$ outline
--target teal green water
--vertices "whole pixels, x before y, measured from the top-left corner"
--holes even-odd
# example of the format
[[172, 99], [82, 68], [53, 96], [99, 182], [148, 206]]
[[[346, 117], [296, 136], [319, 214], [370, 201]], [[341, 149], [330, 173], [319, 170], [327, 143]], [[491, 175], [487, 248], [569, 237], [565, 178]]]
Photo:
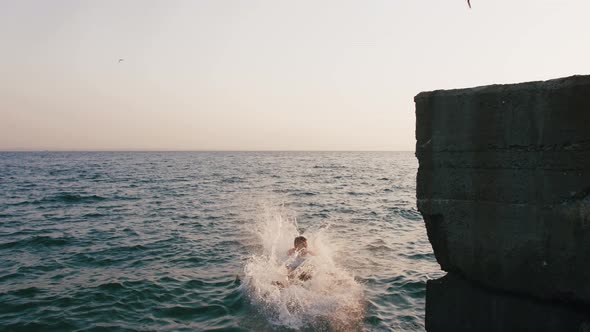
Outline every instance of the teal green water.
[[[415, 177], [418, 163], [412, 153], [374, 152], [283, 152], [77, 153], [0, 153], [0, 331], [74, 331], [78, 330], [189, 331], [233, 330], [247, 331], [317, 330], [420, 331], [424, 329], [425, 281], [441, 275], [428, 242], [422, 219], [415, 206]], [[318, 248], [319, 269], [310, 283], [283, 289], [270, 288], [265, 278], [278, 271], [263, 270], [273, 251], [280, 259], [289, 245], [291, 233], [279, 229], [283, 223], [310, 237], [310, 244]]]

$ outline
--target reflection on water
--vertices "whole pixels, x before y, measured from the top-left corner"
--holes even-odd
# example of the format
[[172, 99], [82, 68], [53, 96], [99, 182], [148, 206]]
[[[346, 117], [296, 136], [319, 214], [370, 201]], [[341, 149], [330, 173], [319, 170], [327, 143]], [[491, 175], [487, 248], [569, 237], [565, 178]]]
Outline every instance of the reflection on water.
[[[79, 329], [188, 330], [240, 329], [258, 331], [299, 329], [306, 330], [374, 330], [423, 331], [425, 279], [440, 276], [420, 215], [415, 208], [415, 178], [417, 163], [412, 153], [308, 152], [228, 153], [0, 153], [0, 326], [7, 330], [75, 330]], [[298, 233], [304, 234], [319, 254], [308, 262], [314, 268], [312, 280], [280, 289], [271, 283], [285, 278], [284, 255]], [[236, 274], [242, 278], [243, 284], [236, 283]]]

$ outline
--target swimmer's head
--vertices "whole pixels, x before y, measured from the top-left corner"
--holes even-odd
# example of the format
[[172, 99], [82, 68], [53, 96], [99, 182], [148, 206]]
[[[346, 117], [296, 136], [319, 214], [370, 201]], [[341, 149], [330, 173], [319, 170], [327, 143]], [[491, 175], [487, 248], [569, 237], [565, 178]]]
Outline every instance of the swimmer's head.
[[294, 239], [294, 246], [296, 249], [300, 249], [307, 248], [307, 240], [306, 238], [302, 236], [299, 236]]

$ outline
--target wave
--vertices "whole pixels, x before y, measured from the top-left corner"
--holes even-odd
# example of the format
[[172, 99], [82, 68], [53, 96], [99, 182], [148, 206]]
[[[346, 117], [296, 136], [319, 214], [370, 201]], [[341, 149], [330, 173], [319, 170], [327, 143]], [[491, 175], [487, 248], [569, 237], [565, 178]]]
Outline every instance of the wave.
[[69, 203], [88, 202], [105, 200], [107, 198], [96, 195], [92, 195], [86, 196], [74, 194], [60, 194], [54, 198], [55, 201], [59, 201]]
[[288, 259], [287, 252], [296, 236], [300, 235], [294, 213], [286, 209], [266, 206], [256, 222], [255, 232], [260, 242], [260, 251], [252, 254], [244, 268], [244, 276], [242, 288], [253, 304], [258, 307], [269, 322], [273, 325], [295, 329], [308, 328], [315, 330], [354, 330], [361, 324], [365, 309], [365, 304], [362, 286], [354, 278], [350, 272], [340, 267], [334, 260], [338, 250], [331, 242], [327, 231], [330, 227], [322, 227], [315, 231], [309, 230], [301, 234], [307, 238], [310, 248], [317, 253], [306, 260], [304, 268], [312, 273], [313, 277], [305, 281], [288, 281], [285, 263]]
[[314, 196], [318, 195], [319, 194], [315, 192], [305, 191], [294, 191], [296, 192], [292, 192], [291, 195], [299, 197]]
[[0, 244], [0, 249], [5, 249], [24, 246], [30, 246], [34, 247], [39, 246], [63, 246], [71, 244], [75, 239], [70, 237], [56, 237], [58, 238], [47, 236], [34, 236], [27, 238], [23, 239], [9, 242]]
[[360, 192], [352, 191], [348, 191], [347, 194], [353, 196], [361, 196], [370, 195], [370, 193], [366, 192]]
[[233, 176], [231, 177], [225, 178], [220, 181], [223, 183], [240, 183], [245, 181], [240, 177], [234, 176]]
[[96, 213], [88, 213], [81, 216], [84, 218], [99, 218], [108, 216], [106, 214]]
[[68, 204], [76, 203], [80, 203], [95, 202], [102, 201], [108, 198], [96, 195], [83, 195], [67, 193], [61, 193], [56, 195], [45, 197], [41, 199], [35, 200], [23, 201], [12, 205], [36, 205], [48, 203], [70, 203]]
[[401, 254], [401, 256], [407, 257], [407, 258], [418, 261], [431, 260], [435, 260], [435, 258], [434, 253], [418, 253], [414, 254]]
[[397, 207], [390, 207], [389, 211], [394, 214], [400, 216], [405, 219], [415, 221], [422, 221], [423, 219], [421, 214], [417, 209], [413, 207], [409, 208]]
[[342, 165], [314, 165], [313, 168], [316, 169], [343, 169], [347, 168], [346, 166]]
[[34, 200], [27, 200], [12, 204], [10, 204], [14, 206], [31, 205], [40, 205], [50, 203], [78, 204], [83, 203], [94, 203], [108, 200], [112, 199], [118, 201], [134, 201], [142, 199], [138, 197], [126, 196], [115, 196], [111, 198], [106, 197], [97, 195], [84, 195], [69, 193], [60, 193], [58, 194], [44, 197], [40, 199]]

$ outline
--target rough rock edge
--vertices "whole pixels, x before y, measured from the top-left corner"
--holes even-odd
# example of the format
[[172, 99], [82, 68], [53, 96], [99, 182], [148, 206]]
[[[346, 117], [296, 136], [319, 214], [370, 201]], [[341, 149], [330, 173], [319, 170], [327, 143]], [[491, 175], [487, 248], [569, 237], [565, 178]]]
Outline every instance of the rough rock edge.
[[566, 77], [542, 81], [536, 81], [510, 84], [499, 84], [485, 85], [476, 87], [468, 88], [449, 89], [447, 90], [443, 89], [421, 92], [414, 97], [414, 101], [425, 98], [430, 98], [434, 96], [454, 96], [461, 95], [467, 92], [472, 93], [484, 94], [489, 93], [497, 93], [498, 91], [511, 92], [509, 93], [519, 92], [523, 90], [553, 90], [567, 88], [580, 85], [586, 85], [590, 84], [590, 75], [574, 75]]

